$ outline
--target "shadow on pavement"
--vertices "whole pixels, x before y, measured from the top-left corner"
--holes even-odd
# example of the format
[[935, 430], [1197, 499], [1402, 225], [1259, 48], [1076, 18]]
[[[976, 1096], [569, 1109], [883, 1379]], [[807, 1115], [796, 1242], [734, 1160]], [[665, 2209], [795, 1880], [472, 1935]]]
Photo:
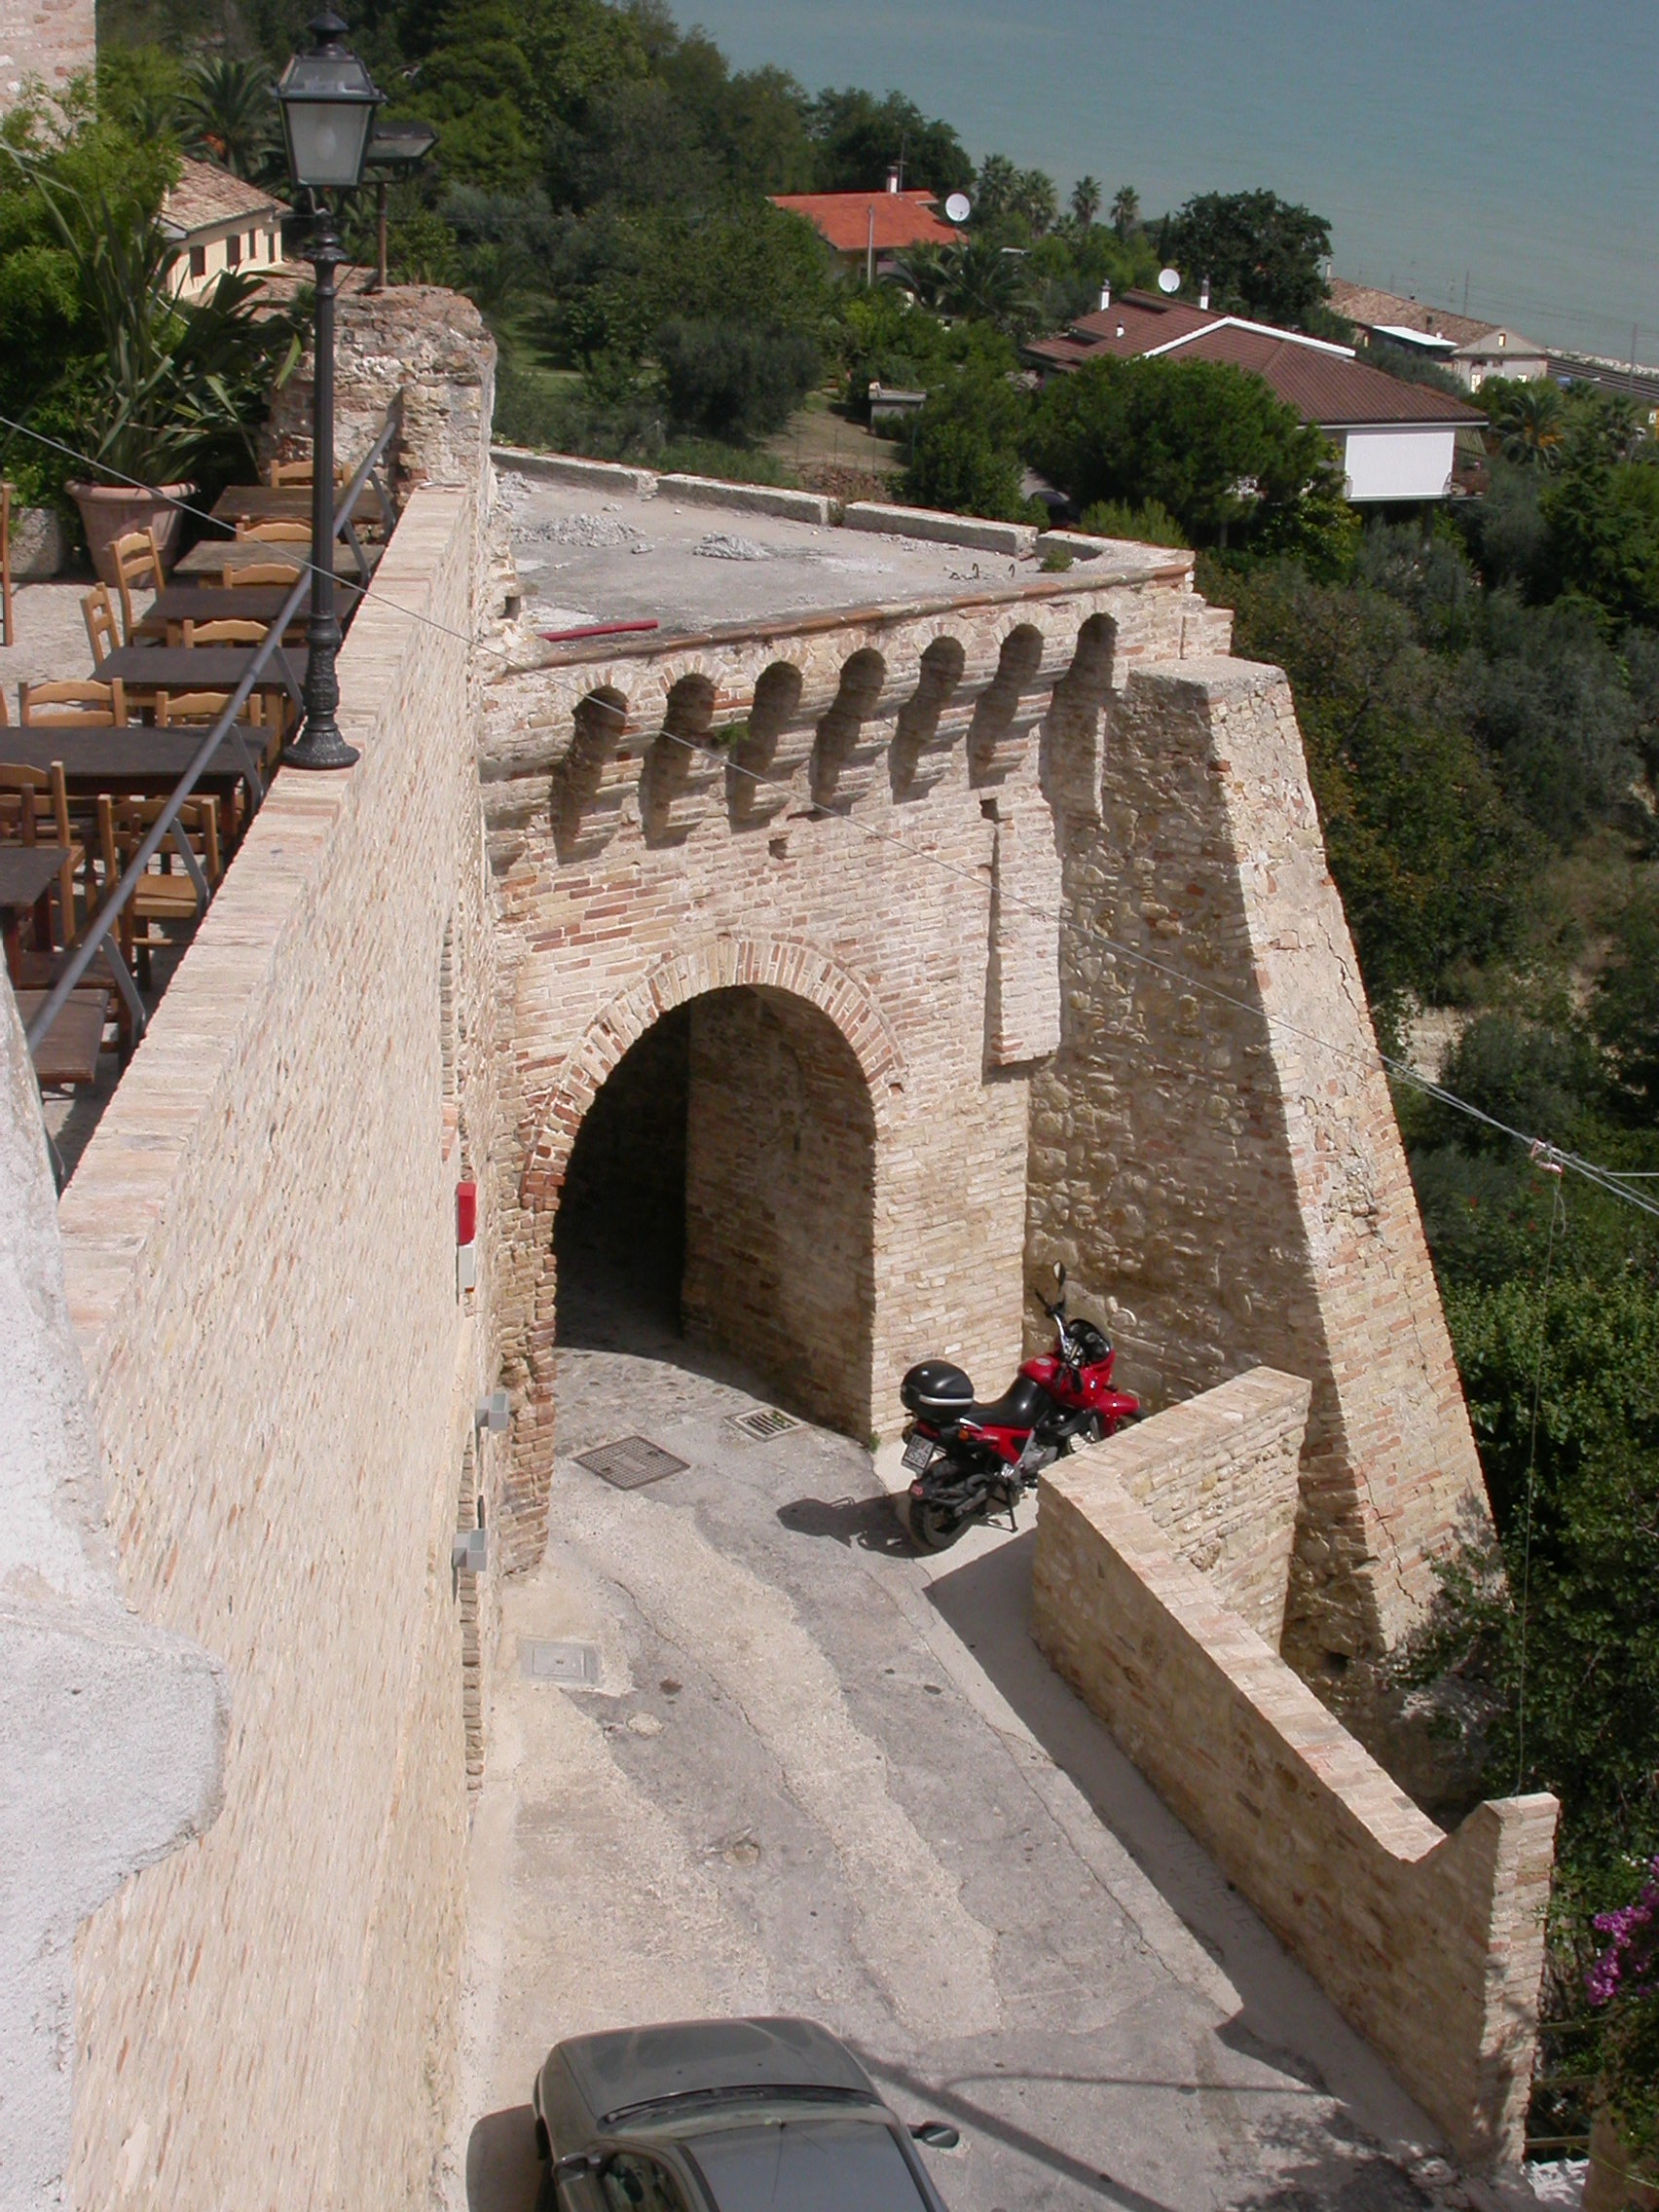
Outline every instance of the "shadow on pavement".
[[930, 1582], [927, 1597], [1037, 1742], [1077, 1788], [1206, 1953], [1219, 1964], [1239, 1999], [1240, 2011], [1218, 2030], [1223, 2041], [1348, 2104], [1384, 2142], [1434, 2143], [1438, 2133], [1231, 1884], [1077, 1695], [1051, 1668], [1032, 1639], [1031, 1582], [1037, 1531], [1030, 1530]]
[[811, 1497], [797, 1499], [778, 1508], [777, 1519], [784, 1528], [795, 1533], [831, 1538], [848, 1547], [898, 1557], [912, 1557], [914, 1548], [900, 1519], [894, 1499], [884, 1494], [876, 1497], [844, 1497], [831, 1501]]
[[527, 2104], [488, 2114], [476, 2122], [467, 2140], [465, 2166], [467, 2212], [536, 2212], [543, 2202], [542, 2186], [545, 2169], [536, 2153], [532, 2107]]

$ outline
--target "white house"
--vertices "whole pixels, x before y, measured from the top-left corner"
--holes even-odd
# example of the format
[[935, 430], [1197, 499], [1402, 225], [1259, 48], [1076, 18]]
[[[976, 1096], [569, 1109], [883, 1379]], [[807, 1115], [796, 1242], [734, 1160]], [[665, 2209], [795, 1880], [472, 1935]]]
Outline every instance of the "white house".
[[220, 166], [186, 158], [178, 180], [167, 193], [161, 213], [164, 227], [179, 248], [169, 277], [175, 296], [194, 299], [203, 296], [226, 270], [248, 269], [261, 274], [283, 265], [281, 222], [292, 210], [268, 191], [244, 180]]

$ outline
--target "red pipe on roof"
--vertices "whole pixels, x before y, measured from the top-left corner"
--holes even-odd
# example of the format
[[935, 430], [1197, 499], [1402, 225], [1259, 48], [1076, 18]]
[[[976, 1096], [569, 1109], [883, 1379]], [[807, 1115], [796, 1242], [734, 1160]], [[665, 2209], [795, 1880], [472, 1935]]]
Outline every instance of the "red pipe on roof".
[[537, 634], [544, 642], [555, 643], [576, 642], [616, 635], [655, 631], [659, 626], [656, 618], [592, 625], [558, 631], [544, 631]]

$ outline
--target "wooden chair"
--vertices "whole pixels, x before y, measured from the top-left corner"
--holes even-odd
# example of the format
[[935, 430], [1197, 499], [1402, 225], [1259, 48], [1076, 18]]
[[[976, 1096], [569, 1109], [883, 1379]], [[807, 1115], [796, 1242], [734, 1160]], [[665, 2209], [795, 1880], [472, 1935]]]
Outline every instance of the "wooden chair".
[[100, 582], [82, 597], [81, 606], [95, 668], [100, 666], [119, 645], [121, 641], [116, 622], [114, 606], [107, 586]]
[[[158, 690], [155, 700], [156, 726], [206, 728], [216, 721], [230, 702], [231, 691], [221, 689], [180, 693]], [[276, 764], [283, 740], [285, 721], [280, 712], [272, 718], [266, 714], [268, 695], [254, 692], [245, 703], [243, 713], [248, 723], [268, 731], [261, 752], [261, 766], [268, 777]], [[230, 835], [236, 817], [227, 817], [226, 831]]]
[[0, 480], [0, 645], [10, 648], [15, 643], [12, 566], [10, 533], [12, 504], [16, 488], [8, 481]]
[[[150, 987], [152, 951], [168, 943], [165, 927], [195, 921], [202, 905], [193, 880], [165, 843], [133, 889], [116, 923], [119, 949], [130, 969], [136, 963], [141, 983]], [[166, 802], [122, 799], [101, 793], [97, 803], [99, 851], [106, 893], [114, 888]], [[188, 799], [177, 817], [211, 888], [221, 875], [217, 808], [210, 799]]]
[[[314, 480], [313, 461], [310, 457], [290, 461], [272, 461], [267, 466], [267, 484], [273, 489], [295, 485], [312, 485]], [[350, 472], [344, 462], [336, 462], [334, 473], [336, 484], [348, 482]]]
[[112, 549], [123, 614], [123, 640], [128, 645], [133, 642], [135, 623], [132, 593], [134, 587], [159, 592], [166, 581], [160, 551], [152, 526], [140, 531], [129, 532], [117, 538]]
[[309, 522], [279, 518], [248, 521], [239, 521], [237, 525], [237, 538], [243, 542], [253, 541], [266, 543], [310, 544], [312, 532]]
[[55, 762], [47, 769], [0, 760], [0, 839], [32, 848], [40, 845], [60, 846], [64, 852], [57, 878], [63, 945], [72, 945], [79, 936], [74, 888], [76, 871], [88, 869], [87, 851], [73, 836], [62, 762]]
[[179, 626], [181, 645], [186, 648], [223, 644], [252, 645], [263, 645], [269, 626], [256, 620], [225, 617], [200, 622], [186, 617]]
[[29, 682], [18, 686], [19, 714], [22, 726], [123, 727], [129, 723], [125, 686], [120, 678], [107, 681]]
[[239, 567], [228, 567], [221, 571], [221, 588], [231, 589], [250, 587], [291, 586], [299, 573], [302, 563], [274, 560]]

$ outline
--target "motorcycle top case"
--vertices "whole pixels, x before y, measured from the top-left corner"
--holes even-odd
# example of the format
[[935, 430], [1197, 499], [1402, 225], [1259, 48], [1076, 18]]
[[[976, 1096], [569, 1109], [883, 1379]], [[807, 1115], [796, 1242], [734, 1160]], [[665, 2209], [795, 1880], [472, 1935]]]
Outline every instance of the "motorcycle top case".
[[972, 1380], [959, 1368], [941, 1359], [929, 1359], [912, 1367], [903, 1377], [901, 1386], [902, 1402], [910, 1413], [934, 1423], [959, 1421], [975, 1400]]

